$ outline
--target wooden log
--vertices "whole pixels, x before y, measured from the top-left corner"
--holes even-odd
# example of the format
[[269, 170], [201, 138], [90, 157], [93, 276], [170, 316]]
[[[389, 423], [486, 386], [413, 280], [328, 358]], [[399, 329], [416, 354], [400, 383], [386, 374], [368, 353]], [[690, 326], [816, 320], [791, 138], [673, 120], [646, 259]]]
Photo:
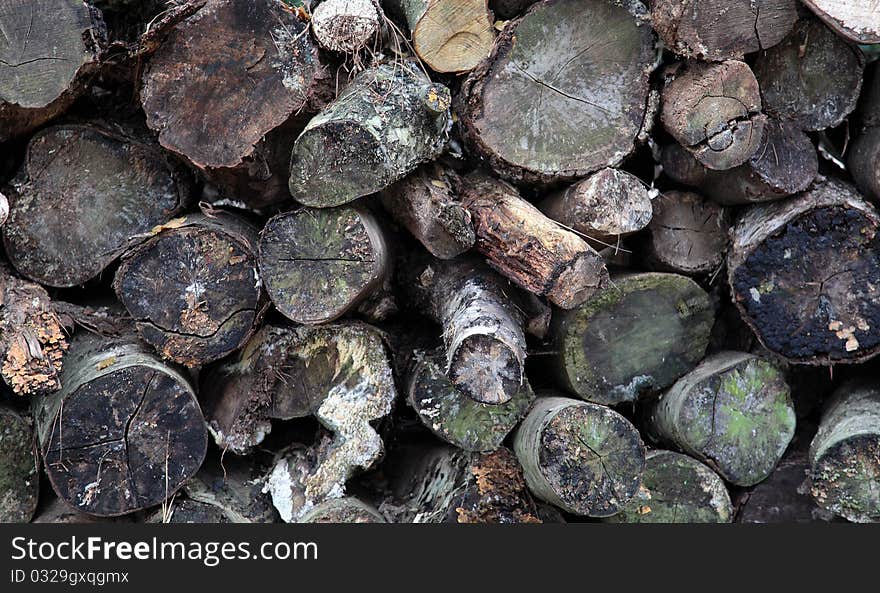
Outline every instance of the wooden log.
[[838, 388], [823, 412], [820, 427], [810, 446], [809, 456], [812, 481], [810, 492], [817, 503], [822, 507], [853, 522], [880, 522], [880, 392], [872, 381], [863, 380], [845, 383]]
[[196, 475], [184, 485], [183, 491], [188, 500], [210, 506], [218, 511], [226, 523], [272, 523], [278, 521], [278, 516], [268, 496], [262, 491], [265, 469], [262, 464], [251, 458], [241, 458], [233, 456], [225, 456], [206, 461]]
[[651, 406], [647, 413], [647, 430], [655, 441], [671, 445], [713, 467], [726, 481], [739, 486], [753, 486], [770, 475], [794, 435], [795, 415], [789, 388], [782, 372], [770, 362], [746, 353], [724, 351], [708, 357], [692, 371], [680, 379]]
[[753, 156], [743, 165], [722, 171], [709, 169], [703, 165], [688, 151], [676, 143], [668, 145], [662, 151], [661, 160], [665, 173], [675, 181], [698, 188], [708, 197], [722, 205], [738, 205], [774, 200], [806, 190], [818, 174], [818, 155], [811, 139], [794, 124], [769, 118], [764, 127], [764, 131], [760, 146]]
[[76, 510], [96, 516], [118, 516], [160, 504], [173, 495], [199, 468], [205, 456], [208, 441], [205, 423], [189, 379], [179, 370], [164, 363], [144, 346], [129, 338], [109, 339], [86, 335], [74, 339], [65, 361], [60, 392], [33, 400], [33, 408], [37, 434], [44, 462], [44, 468], [56, 493]]
[[732, 242], [728, 257], [728, 277], [736, 306], [765, 348], [793, 362], [813, 364], [864, 361], [880, 351], [880, 334], [874, 329], [880, 325], [880, 302], [875, 284], [878, 263], [874, 254], [880, 220], [874, 207], [865, 202], [848, 184], [820, 177], [810, 190], [790, 200], [755, 206], [742, 217], [732, 231]]
[[3, 32], [4, 41], [0, 46], [0, 142], [26, 134], [63, 113], [85, 89], [87, 80], [95, 72], [106, 41], [106, 29], [100, 12], [82, 0], [5, 0], [0, 8], [0, 28]]
[[0, 263], [0, 362], [0, 374], [7, 385], [18, 395], [37, 395], [57, 390], [61, 387], [59, 378], [63, 356], [68, 346], [65, 329], [45, 289], [39, 285], [14, 276], [7, 265]]
[[445, 86], [430, 81], [411, 63], [388, 63], [362, 71], [341, 91], [336, 99], [311, 120], [295, 142], [291, 155], [289, 187], [292, 198], [307, 206], [320, 207], [338, 206], [381, 190], [411, 172], [422, 163], [432, 160], [440, 153], [447, 141], [447, 127], [450, 122], [450, 93]]
[[466, 451], [479, 452], [496, 450], [507, 436], [525, 415], [534, 400], [534, 394], [525, 380], [509, 401], [498, 404], [478, 402], [461, 391], [449, 379], [444, 371], [444, 358], [441, 353], [416, 352], [415, 361], [407, 378], [407, 395], [410, 406], [415, 410], [423, 424], [441, 439]]
[[473, 246], [475, 239], [470, 214], [461, 204], [458, 195], [460, 178], [454, 170], [436, 163], [424, 166], [382, 191], [379, 197], [385, 209], [397, 222], [403, 226], [434, 256], [441, 259], [451, 259], [465, 252]]
[[52, 500], [47, 504], [41, 506], [32, 522], [36, 524], [96, 524], [125, 523], [132, 522], [132, 516], [126, 516], [110, 518], [98, 517], [79, 512], [70, 507], [65, 501], [52, 495]]
[[318, 414], [320, 419], [322, 406], [327, 405], [326, 415], [333, 413], [333, 407], [341, 404], [326, 401], [329, 397], [340, 398], [350, 390], [358, 390], [365, 406], [372, 401], [384, 402], [393, 400], [395, 392], [386, 350], [378, 330], [362, 323], [350, 322], [316, 327], [298, 327], [267, 325], [258, 331], [235, 357], [206, 370], [202, 379], [200, 395], [211, 432], [219, 447], [240, 455], [248, 454], [271, 430], [271, 418], [286, 420]]
[[313, 508], [300, 519], [300, 523], [312, 523], [319, 524], [328, 523], [343, 524], [354, 523], [358, 524], [369, 523], [387, 523], [386, 519], [382, 516], [378, 510], [357, 498], [353, 497], [345, 497], [327, 501]]
[[0, 404], [0, 523], [29, 523], [36, 509], [39, 495], [39, 466], [34, 435], [30, 419], [22, 416], [11, 406]]
[[567, 398], [545, 396], [538, 399], [514, 435], [514, 449], [523, 469], [526, 482], [535, 496], [570, 513], [593, 517], [607, 517], [620, 511], [637, 493], [645, 468], [645, 448], [637, 430], [621, 415], [606, 407]]
[[28, 143], [26, 159], [18, 176], [6, 192], [10, 202], [9, 220], [3, 227], [3, 239], [10, 262], [23, 275], [42, 284], [55, 287], [69, 287], [84, 283], [98, 275], [128, 247], [156, 226], [168, 222], [188, 204], [190, 197], [190, 178], [157, 147], [116, 133], [111, 133], [94, 126], [68, 125], [44, 129]]
[[839, 34], [856, 43], [863, 44], [880, 44], [880, 11], [877, 10], [877, 6], [867, 2], [856, 0], [803, 0], [804, 4]]
[[158, 523], [173, 524], [225, 524], [231, 522], [227, 516], [223, 514], [222, 510], [212, 505], [182, 497], [176, 497], [145, 518], [144, 523], [150, 524]]
[[525, 379], [523, 367], [526, 356], [523, 316], [512, 299], [516, 296], [505, 280], [494, 273], [486, 266], [476, 261], [452, 262], [448, 263], [435, 261], [421, 267], [411, 287], [418, 301], [423, 301], [423, 309], [442, 326], [445, 349], [445, 372], [454, 386], [464, 394], [477, 402], [488, 404], [505, 404], [521, 390]]
[[380, 34], [380, 13], [379, 5], [371, 0], [324, 0], [314, 10], [310, 19], [312, 33], [320, 46], [331, 51], [350, 54], [355, 54], [369, 45]]
[[315, 324], [334, 320], [351, 310], [381, 286], [390, 269], [389, 253], [382, 230], [374, 216], [360, 204], [328, 209], [304, 208], [278, 215], [269, 220], [259, 236], [259, 271], [271, 301], [282, 314], [297, 323]]
[[553, 193], [539, 203], [538, 207], [545, 215], [582, 235], [595, 248], [617, 244], [619, 238], [630, 235], [644, 228], [651, 221], [652, 205], [647, 186], [634, 175], [619, 169], [604, 168], [563, 190]]
[[520, 197], [515, 187], [479, 173], [466, 176], [461, 192], [462, 202], [470, 213], [474, 222], [477, 250], [485, 256], [491, 266], [516, 284], [535, 294], [546, 296], [553, 304], [566, 309], [576, 307], [605, 285], [608, 277], [603, 260], [585, 241], [545, 216], [535, 207]]
[[839, 125], [855, 107], [861, 89], [865, 59], [859, 48], [840, 38], [817, 19], [807, 18], [799, 21], [781, 43], [757, 56], [754, 66], [754, 71], [760, 86], [766, 114], [782, 120], [789, 120], [807, 131], [815, 131]]
[[654, 268], [687, 274], [705, 274], [718, 270], [723, 262], [728, 240], [729, 216], [727, 209], [693, 192], [667, 191], [653, 200], [653, 214], [646, 237], [646, 257]]
[[730, 60], [716, 64], [693, 62], [676, 66], [667, 76], [668, 81], [662, 93], [661, 118], [665, 128], [679, 143], [693, 153], [696, 159], [709, 169], [726, 170], [742, 165], [755, 155], [761, 143], [766, 117], [762, 112], [761, 93], [755, 76], [747, 64], [741, 61]]
[[495, 35], [487, 0], [387, 0], [386, 5], [390, 13], [401, 20], [410, 34], [413, 49], [420, 59], [434, 71], [442, 73], [463, 73], [471, 71], [483, 60], [488, 57], [492, 49]]
[[513, 181], [546, 182], [583, 177], [604, 167], [617, 166], [633, 149], [637, 137], [647, 126], [648, 80], [655, 58], [654, 39], [644, 6], [638, 1], [576, 0], [545, 0], [534, 5], [523, 17], [507, 25], [497, 41], [489, 58], [478, 66], [462, 85], [456, 110], [469, 144], [495, 171]]
[[860, 127], [848, 153], [848, 165], [854, 181], [865, 196], [874, 200], [880, 200], [880, 67], [876, 64], [872, 67], [866, 83], [866, 88], [862, 98], [861, 116]]
[[797, 19], [797, 1], [792, 0], [650, 0], [653, 27], [667, 48], [679, 55], [689, 58], [717, 61], [742, 58], [746, 54], [769, 48], [779, 43], [792, 28]]
[[501, 20], [510, 20], [519, 16], [523, 13], [531, 6], [536, 3], [536, 0], [489, 0], [489, 6], [496, 19]]
[[608, 405], [635, 400], [646, 392], [665, 388], [694, 367], [702, 359], [708, 344], [713, 321], [713, 313], [708, 294], [689, 278], [673, 274], [647, 273], [615, 277], [612, 284], [576, 309], [555, 317], [551, 331], [555, 345], [556, 378], [566, 390], [586, 400]]
[[243, 218], [218, 210], [206, 210], [204, 214], [194, 214], [179, 218], [125, 255], [114, 279], [114, 289], [120, 301], [136, 321], [139, 335], [165, 358], [192, 368], [219, 359], [240, 347], [253, 332], [267, 304], [257, 269], [257, 229]]
[[152, 57], [144, 73], [141, 97], [148, 126], [159, 134], [159, 142], [167, 149], [184, 156], [201, 169], [238, 167], [266, 134], [305, 108], [326, 76], [307, 31], [308, 26], [276, 0], [209, 0], [202, 9], [176, 27]]
[[733, 515], [733, 509], [729, 494], [723, 480], [707, 466], [692, 458], [672, 451], [654, 450], [646, 454], [646, 467], [639, 492], [620, 512], [605, 520], [614, 523], [731, 523]]

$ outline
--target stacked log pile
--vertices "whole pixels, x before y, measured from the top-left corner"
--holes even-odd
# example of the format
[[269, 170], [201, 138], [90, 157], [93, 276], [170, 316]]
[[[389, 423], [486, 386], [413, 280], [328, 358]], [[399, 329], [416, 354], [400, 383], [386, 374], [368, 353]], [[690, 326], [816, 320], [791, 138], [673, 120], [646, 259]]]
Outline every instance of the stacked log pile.
[[0, 464], [0, 522], [299, 522], [426, 523], [880, 521], [880, 197], [880, 8], [855, 0], [472, 0], [0, 0]]

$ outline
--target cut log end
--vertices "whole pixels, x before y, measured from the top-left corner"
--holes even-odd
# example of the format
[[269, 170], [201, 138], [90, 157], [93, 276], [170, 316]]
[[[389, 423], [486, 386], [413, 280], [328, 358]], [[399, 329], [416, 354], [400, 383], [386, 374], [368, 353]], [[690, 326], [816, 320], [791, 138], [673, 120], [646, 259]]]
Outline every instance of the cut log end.
[[321, 46], [335, 52], [354, 54], [365, 48], [380, 32], [380, 14], [372, 0], [324, 0], [314, 11], [311, 18], [312, 32]]
[[39, 465], [36, 455], [34, 435], [30, 422], [11, 408], [0, 404], [0, 523], [26, 523], [30, 521], [37, 507], [39, 488]]
[[648, 260], [657, 268], [688, 274], [710, 273], [720, 268], [726, 249], [729, 226], [727, 210], [695, 193], [670, 191], [662, 194], [653, 201], [653, 218], [648, 226], [647, 253]]
[[802, 0], [804, 4], [839, 34], [853, 42], [861, 44], [880, 44], [880, 12], [874, 4], [857, 0]]

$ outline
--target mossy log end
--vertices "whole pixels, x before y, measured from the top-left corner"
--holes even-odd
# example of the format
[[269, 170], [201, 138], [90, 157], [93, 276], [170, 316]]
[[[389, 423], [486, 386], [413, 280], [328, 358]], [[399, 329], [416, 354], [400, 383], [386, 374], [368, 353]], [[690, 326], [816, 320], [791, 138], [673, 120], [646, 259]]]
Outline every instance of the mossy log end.
[[462, 202], [470, 213], [474, 222], [477, 250], [485, 256], [491, 266], [516, 284], [535, 294], [546, 296], [553, 304], [566, 309], [576, 307], [607, 283], [608, 273], [601, 256], [580, 237], [548, 218], [533, 205], [521, 198], [513, 186], [480, 173], [474, 173], [464, 178], [461, 193]]
[[666, 130], [683, 146], [693, 153], [697, 160], [711, 170], [725, 170], [742, 165], [755, 155], [761, 143], [766, 117], [761, 111], [761, 94], [755, 76], [747, 64], [740, 61], [731, 60], [715, 64], [692, 62], [676, 67], [663, 91], [660, 117]]
[[11, 407], [0, 404], [0, 523], [28, 523], [33, 516], [37, 506], [39, 491], [39, 466], [35, 439], [30, 419], [22, 416]]
[[790, 121], [807, 131], [817, 131], [839, 125], [856, 106], [862, 84], [865, 58], [858, 47], [842, 39], [816, 18], [805, 18], [800, 20], [781, 43], [757, 56], [754, 66], [754, 73], [760, 85], [765, 111], [770, 116]]
[[880, 522], [880, 390], [870, 381], [846, 383], [839, 388], [824, 411], [819, 429], [811, 444], [809, 452], [812, 478], [811, 493], [818, 505], [853, 522]]
[[728, 257], [728, 276], [734, 300], [744, 319], [767, 349], [793, 362], [813, 364], [856, 362], [869, 358], [880, 352], [880, 289], [875, 285], [880, 269], [878, 250], [880, 217], [873, 206], [864, 201], [850, 186], [835, 180], [819, 178], [810, 190], [791, 199], [754, 206], [742, 216], [732, 232], [732, 243]]
[[361, 72], [339, 93], [338, 97], [309, 122], [294, 144], [291, 154], [289, 188], [293, 198], [306, 206], [321, 207], [337, 206], [381, 190], [437, 156], [446, 144], [451, 117], [449, 107], [451, 101], [449, 89], [440, 84], [432, 83], [415, 65], [408, 63], [391, 63], [377, 66]]
[[160, 504], [174, 494], [201, 466], [207, 450], [207, 429], [195, 393], [187, 377], [179, 370], [166, 364], [140, 343], [130, 339], [107, 339], [86, 335], [74, 339], [65, 360], [60, 392], [33, 400], [33, 410], [46, 473], [57, 495], [78, 511], [99, 516], [118, 516]]
[[729, 482], [739, 486], [751, 486], [767, 478], [781, 458], [794, 434], [795, 416], [789, 388], [781, 371], [769, 362], [750, 354], [725, 351], [706, 358], [699, 366], [679, 380], [650, 407], [647, 421], [649, 434], [657, 441], [669, 444], [707, 463]]
[[444, 372], [444, 358], [442, 354], [420, 352], [415, 355], [416, 361], [407, 379], [407, 395], [410, 403], [424, 425], [440, 438], [466, 451], [494, 451], [525, 415], [535, 396], [525, 379], [508, 402], [495, 404], [475, 401], [456, 387]]
[[106, 28], [100, 12], [82, 0], [5, 0], [0, 7], [0, 26], [4, 40], [0, 45], [0, 142], [26, 134], [64, 112], [82, 92], [90, 75], [97, 71], [100, 57], [106, 42]]
[[316, 506], [300, 518], [299, 522], [321, 524], [327, 523], [336, 524], [365, 524], [388, 523], [377, 509], [354, 497], [345, 497], [326, 501]]
[[880, 12], [874, 4], [861, 0], [802, 0], [804, 4], [839, 34], [856, 43], [863, 44], [880, 44]]
[[654, 450], [646, 455], [646, 467], [639, 493], [618, 513], [608, 518], [607, 522], [620, 523], [731, 523], [733, 516], [733, 509], [729, 494], [723, 480], [707, 466], [686, 455], [670, 451]]
[[305, 107], [316, 91], [317, 84], [326, 76], [308, 32], [308, 26], [276, 0], [209, 0], [205, 6], [176, 27], [151, 58], [144, 74], [141, 97], [148, 126], [159, 134], [159, 142], [166, 148], [185, 157], [200, 168], [228, 168], [240, 165], [266, 133], [279, 126]]
[[644, 393], [665, 388], [694, 367], [703, 357], [708, 344], [714, 317], [708, 294], [689, 278], [675, 274], [645, 273], [615, 277], [612, 284], [576, 309], [555, 317], [552, 330], [557, 350], [556, 361], [559, 381], [565, 389], [586, 400], [607, 405], [636, 400]]
[[25, 163], [10, 187], [4, 190], [10, 202], [10, 216], [3, 228], [4, 243], [10, 261], [19, 273], [42, 284], [54, 287], [67, 287], [79, 285], [97, 276], [128, 247], [159, 225], [167, 223], [190, 202], [190, 177], [158, 147], [102, 130], [96, 126], [66, 125], [45, 129], [32, 138], [28, 145]]
[[463, 84], [456, 109], [469, 144], [495, 171], [511, 181], [546, 182], [577, 179], [604, 167], [617, 166], [630, 154], [645, 124], [649, 90], [648, 80], [655, 60], [654, 36], [643, 4], [630, 0], [545, 0], [534, 5], [523, 17], [508, 24], [496, 42], [490, 57], [476, 68]]
[[382, 284], [390, 270], [390, 257], [382, 229], [374, 216], [359, 204], [327, 209], [304, 208], [278, 215], [269, 220], [260, 235], [258, 256], [260, 276], [274, 305], [284, 315], [297, 323], [316, 324], [334, 320], [354, 308]]
[[653, 26], [667, 48], [679, 55], [689, 58], [718, 61], [729, 59], [742, 59], [744, 55], [774, 46], [790, 31], [797, 19], [797, 0], [650, 0]]
[[255, 328], [267, 303], [257, 270], [257, 229], [239, 217], [216, 210], [203, 214], [188, 215], [164, 226], [158, 233], [125, 255], [115, 277], [114, 286], [118, 298], [136, 321], [139, 334], [165, 358], [192, 368], [220, 359], [243, 344]]
[[570, 513], [593, 517], [607, 517], [620, 511], [638, 492], [645, 467], [645, 448], [637, 430], [621, 415], [606, 407], [562, 397], [539, 397], [514, 436], [514, 449], [523, 469], [526, 482], [535, 496]]

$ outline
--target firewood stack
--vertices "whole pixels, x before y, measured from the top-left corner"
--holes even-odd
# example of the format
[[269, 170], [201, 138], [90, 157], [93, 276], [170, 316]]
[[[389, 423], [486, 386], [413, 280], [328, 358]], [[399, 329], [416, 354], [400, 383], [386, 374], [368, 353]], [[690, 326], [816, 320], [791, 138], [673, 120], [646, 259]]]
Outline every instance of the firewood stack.
[[880, 212], [880, 9], [858, 0], [152, 0], [0, 0], [0, 214], [5, 254], [0, 269], [0, 522], [667, 522], [880, 521]]

